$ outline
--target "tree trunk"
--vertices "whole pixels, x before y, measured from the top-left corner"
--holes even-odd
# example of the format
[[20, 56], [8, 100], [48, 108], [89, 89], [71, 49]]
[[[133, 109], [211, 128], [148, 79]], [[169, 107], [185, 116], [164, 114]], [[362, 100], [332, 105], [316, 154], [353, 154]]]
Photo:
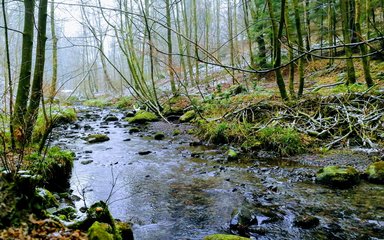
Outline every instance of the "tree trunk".
[[[231, 0], [228, 0], [227, 2], [228, 26], [228, 38], [229, 44], [230, 50], [229, 48], [230, 56], [230, 62], [231, 66], [235, 66], [235, 57], [234, 48], [233, 23], [233, 14], [232, 10], [233, 6], [231, 4]], [[235, 84], [235, 79], [233, 71], [232, 74], [232, 83]]]
[[[301, 22], [299, 10], [298, 0], [293, 0], [294, 13], [295, 17], [295, 23], [296, 27], [297, 35], [298, 46], [300, 53], [304, 51], [304, 45], [301, 27]], [[298, 60], [298, 64], [299, 84], [298, 95], [299, 99], [303, 94], [304, 86], [304, 62], [302, 57]]]
[[54, 0], [51, 0], [51, 12], [50, 10], [51, 18], [51, 24], [52, 44], [52, 75], [50, 91], [49, 98], [52, 103], [56, 94], [57, 86], [57, 78], [58, 66], [57, 61], [58, 63], [57, 48], [57, 44], [58, 40], [56, 35], [55, 26], [55, 16], [54, 18], [55, 7]]
[[[368, 57], [366, 56], [368, 52], [367, 50], [367, 46], [365, 44], [361, 44], [363, 45], [360, 45], [360, 49], [362, 57], [362, 61], [364, 74], [366, 83], [368, 87], [372, 87], [374, 83], [373, 82], [370, 72], [370, 65]], [[361, 42], [365, 41], [361, 28], [361, 5], [360, 0], [356, 0], [355, 7], [356, 7], [355, 12], [355, 25], [356, 35], [359, 36]]]
[[[329, 46], [333, 46], [334, 45], [334, 41], [333, 41], [335, 33], [334, 30], [333, 25], [334, 27], [334, 20], [333, 22], [335, 12], [334, 9], [334, 0], [329, 0], [328, 3], [327, 13], [328, 15], [327, 22], [328, 20], [328, 42]], [[329, 61], [328, 65], [331, 66], [334, 64], [334, 60], [335, 50], [331, 48], [330, 47], [328, 54], [330, 58]]]
[[39, 106], [41, 100], [43, 95], [43, 88], [42, 90], [44, 73], [45, 57], [46, 33], [47, 20], [47, 16], [48, 0], [40, 0], [39, 6], [38, 21], [38, 30], [37, 43], [35, 65], [34, 74], [32, 86], [31, 91], [30, 102], [28, 108], [28, 125], [26, 135], [26, 139], [29, 140], [34, 126], [37, 118]]
[[31, 75], [32, 63], [33, 41], [34, 29], [34, 12], [35, 0], [25, 0], [24, 3], [25, 11], [24, 22], [24, 26], [22, 48], [22, 55], [19, 80], [16, 99], [15, 106], [15, 110], [13, 119], [14, 123], [14, 132], [16, 139], [20, 142], [25, 142], [25, 131], [27, 121], [26, 116], [27, 111], [30, 88]]
[[255, 4], [254, 2], [252, 9], [251, 7], [251, 13], [253, 21], [255, 25], [256, 33], [256, 40], [255, 38], [258, 47], [258, 51], [257, 55], [258, 61], [257, 63], [261, 69], [267, 67], [267, 52], [266, 43], [264, 37], [264, 24], [258, 20], [262, 19], [260, 17], [260, 16], [262, 12], [258, 10], [260, 9], [256, 2]]
[[[289, 78], [288, 83], [289, 83], [288, 87], [289, 93], [291, 98], [296, 98], [295, 93], [294, 85], [295, 77], [295, 64], [293, 60], [294, 56], [293, 49], [294, 48], [290, 47], [288, 49], [288, 57], [290, 62], [292, 62], [289, 65]], [[289, 11], [288, 4], [286, 4], [285, 14], [284, 19], [285, 17], [285, 21], [286, 37], [288, 46], [291, 46], [292, 44], [292, 35], [290, 31], [291, 24], [289, 20], [289, 16], [288, 13]]]
[[273, 6], [271, 0], [267, 0], [270, 17], [271, 18], [273, 38], [273, 49], [275, 58], [274, 59], [274, 68], [276, 68], [275, 72], [276, 76], [276, 80], [280, 93], [281, 96], [284, 101], [289, 100], [284, 81], [281, 71], [280, 66], [281, 68], [281, 42], [283, 31], [284, 26], [284, 22], [285, 8], [286, 0], [282, 0], [281, 2], [280, 9], [281, 9], [280, 16], [280, 22], [279, 27], [277, 26], [276, 19], [275, 19]]
[[248, 40], [248, 46], [250, 58], [250, 64], [252, 67], [256, 67], [255, 57], [253, 53], [253, 47], [252, 42], [253, 44], [251, 32], [249, 19], [250, 9], [249, 2], [245, 0], [242, 0], [243, 9], [244, 19], [244, 23]]
[[[344, 1], [340, 1], [341, 9], [342, 15], [341, 13], [342, 21], [342, 26], [344, 42], [347, 45], [351, 43], [351, 33], [350, 24], [349, 18], [351, 17], [351, 13], [349, 7], [349, 1], [352, 1], [350, 0], [346, 0]], [[347, 80], [346, 84], [354, 84], [356, 81], [355, 71], [353, 62], [352, 57], [352, 50], [350, 46], [346, 46], [344, 47], [345, 51], [347, 68]]]
[[[11, 67], [10, 53], [9, 44], [9, 36], [8, 31], [7, 14], [5, 4], [5, 0], [2, 0], [3, 21], [5, 29], [4, 30], [5, 43], [6, 57], [6, 73], [7, 78], [5, 81], [5, 86], [4, 96], [5, 100], [4, 102], [5, 112], [7, 107], [6, 104], [6, 98], [8, 94], [9, 96], [9, 114], [10, 132], [13, 133], [13, 85]], [[15, 149], [15, 140], [13, 134], [11, 134], [11, 145], [12, 149]]]
[[168, 60], [167, 65], [168, 63], [168, 69], [170, 80], [171, 90], [173, 95], [177, 97], [178, 93], [175, 82], [174, 77], [173, 63], [173, 59], [172, 52], [173, 52], [172, 47], [172, 32], [171, 27], [172, 29], [171, 22], [171, 11], [170, 0], [167, 0], [165, 1], [166, 5], [166, 12], [167, 32], [167, 41], [168, 53], [168, 57], [167, 55]]

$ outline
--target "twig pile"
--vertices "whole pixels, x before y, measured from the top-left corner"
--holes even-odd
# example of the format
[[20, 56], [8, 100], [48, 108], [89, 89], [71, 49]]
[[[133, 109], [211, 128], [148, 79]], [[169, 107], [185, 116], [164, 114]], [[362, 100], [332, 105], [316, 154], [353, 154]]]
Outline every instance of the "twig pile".
[[279, 103], [263, 101], [243, 108], [225, 115], [224, 118], [250, 122], [255, 124], [254, 129], [258, 131], [263, 128], [276, 125], [293, 128], [300, 132], [322, 140], [328, 149], [338, 145], [351, 146], [356, 146], [372, 148], [378, 148], [378, 143], [384, 140], [384, 97], [380, 95], [369, 95], [365, 93], [349, 93], [345, 94], [326, 97], [318, 97], [301, 100], [292, 106]]

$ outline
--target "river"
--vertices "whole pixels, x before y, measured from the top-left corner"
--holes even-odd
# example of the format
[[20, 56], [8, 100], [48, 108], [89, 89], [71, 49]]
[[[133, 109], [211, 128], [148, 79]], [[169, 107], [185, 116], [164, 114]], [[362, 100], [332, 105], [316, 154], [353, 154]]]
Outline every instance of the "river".
[[[200, 239], [209, 234], [226, 232], [241, 233], [241, 229], [230, 229], [230, 223], [233, 216], [249, 211], [250, 218], [254, 219], [252, 226], [247, 227], [246, 234], [250, 234], [254, 239], [377, 239], [384, 238], [384, 186], [364, 182], [355, 188], [348, 190], [334, 190], [314, 183], [313, 176], [319, 167], [308, 164], [304, 161], [292, 161], [288, 159], [267, 160], [249, 156], [240, 163], [228, 163], [221, 147], [200, 146], [192, 136], [186, 135], [186, 127], [159, 122], [153, 123], [136, 133], [128, 133], [133, 126], [123, 121], [104, 122], [102, 118], [111, 113], [120, 119], [125, 115], [121, 112], [111, 109], [79, 108], [79, 122], [61, 131], [60, 138], [56, 143], [75, 151], [77, 158], [75, 162], [71, 182], [72, 193], [85, 199], [76, 202], [77, 209], [101, 200], [107, 201], [114, 218], [132, 222], [135, 239], [144, 240]], [[299, 216], [313, 216], [320, 220], [319, 226], [309, 229], [305, 229], [295, 226], [294, 221]], [[91, 133], [100, 133], [107, 134], [111, 140], [101, 143], [89, 144], [81, 138]], [[167, 137], [163, 140], [153, 140], [153, 133], [163, 129]], [[173, 137], [172, 130], [180, 127], [182, 134]]]

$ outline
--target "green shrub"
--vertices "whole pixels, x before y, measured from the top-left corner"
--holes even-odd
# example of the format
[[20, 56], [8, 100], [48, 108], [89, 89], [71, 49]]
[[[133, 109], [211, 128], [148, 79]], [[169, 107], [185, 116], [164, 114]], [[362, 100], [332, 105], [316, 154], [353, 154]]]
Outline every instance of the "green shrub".
[[261, 147], [265, 148], [269, 150], [277, 151], [281, 156], [287, 156], [296, 154], [304, 152], [305, 147], [302, 142], [301, 135], [295, 130], [291, 128], [273, 127], [267, 127], [262, 129], [257, 133], [257, 137], [260, 142]]

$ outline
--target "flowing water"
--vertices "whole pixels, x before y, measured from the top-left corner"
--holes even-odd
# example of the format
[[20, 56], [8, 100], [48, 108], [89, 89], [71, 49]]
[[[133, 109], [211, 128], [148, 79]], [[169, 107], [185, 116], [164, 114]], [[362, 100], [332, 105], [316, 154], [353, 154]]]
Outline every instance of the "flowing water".
[[[311, 179], [318, 168], [286, 160], [273, 161], [248, 158], [241, 164], [226, 163], [223, 150], [201, 146], [192, 146], [193, 138], [186, 135], [172, 136], [169, 125], [162, 123], [151, 124], [143, 131], [130, 134], [129, 129], [134, 127], [123, 122], [103, 122], [102, 118], [112, 111], [86, 108], [80, 111], [80, 120], [78, 124], [60, 132], [61, 137], [57, 143], [75, 151], [77, 155], [71, 181], [72, 194], [85, 198], [75, 203], [77, 208], [83, 207], [85, 202], [88, 206], [97, 201], [107, 201], [114, 217], [126, 221], [133, 222], [135, 239], [144, 240], [201, 239], [208, 234], [228, 232], [249, 234], [255, 239], [384, 239], [384, 186], [364, 183], [350, 190], [334, 190], [315, 184]], [[230, 222], [233, 216], [245, 211], [250, 211], [253, 224], [244, 231], [238, 228], [230, 230]], [[320, 225], [312, 229], [303, 229], [294, 225], [294, 218], [305, 215], [314, 216], [320, 220]], [[105, 133], [111, 138], [108, 142], [89, 144], [80, 138], [90, 133]], [[165, 140], [153, 140], [153, 132], [163, 128], [167, 133]], [[113, 112], [119, 118], [123, 117], [123, 113]], [[147, 151], [146, 155], [138, 154]]]

